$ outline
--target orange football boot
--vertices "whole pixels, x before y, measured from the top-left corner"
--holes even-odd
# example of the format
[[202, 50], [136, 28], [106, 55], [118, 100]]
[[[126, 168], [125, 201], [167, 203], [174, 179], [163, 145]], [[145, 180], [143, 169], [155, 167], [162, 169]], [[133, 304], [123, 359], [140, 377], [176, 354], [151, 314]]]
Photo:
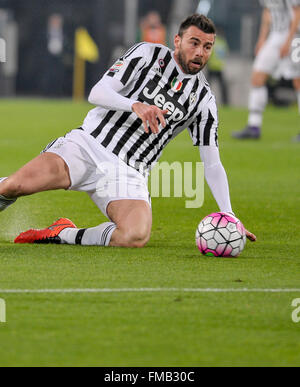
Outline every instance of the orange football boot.
[[71, 220], [65, 218], [61, 218], [47, 228], [39, 230], [37, 229], [31, 229], [27, 231], [22, 233], [15, 239], [14, 243], [21, 244], [60, 244], [61, 242], [59, 235], [64, 229], [69, 228], [76, 228], [76, 227]]

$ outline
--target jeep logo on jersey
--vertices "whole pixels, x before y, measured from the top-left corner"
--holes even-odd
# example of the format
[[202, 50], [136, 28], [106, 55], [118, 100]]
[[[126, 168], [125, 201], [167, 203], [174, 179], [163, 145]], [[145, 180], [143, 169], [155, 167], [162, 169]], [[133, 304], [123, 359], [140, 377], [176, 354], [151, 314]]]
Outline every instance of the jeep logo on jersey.
[[142, 101], [146, 102], [151, 105], [154, 105], [158, 107], [163, 110], [169, 110], [169, 115], [168, 119], [170, 123], [172, 121], [174, 122], [178, 122], [182, 120], [185, 116], [187, 112], [183, 106], [179, 104], [175, 98], [170, 96], [165, 89], [151, 80], [145, 87], [141, 93], [139, 97]]

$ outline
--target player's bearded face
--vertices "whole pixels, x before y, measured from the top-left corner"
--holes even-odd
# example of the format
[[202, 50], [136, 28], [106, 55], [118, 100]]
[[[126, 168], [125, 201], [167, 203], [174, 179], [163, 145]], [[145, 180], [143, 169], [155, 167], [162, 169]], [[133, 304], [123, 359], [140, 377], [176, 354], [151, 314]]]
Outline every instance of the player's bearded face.
[[178, 57], [179, 63], [184, 72], [184, 73], [194, 75], [198, 73], [202, 70], [203, 70], [207, 62], [204, 63], [203, 59], [201, 58], [188, 59], [187, 55], [183, 49], [181, 49], [178, 53]]
[[215, 39], [215, 34], [207, 34], [200, 30], [196, 27], [192, 26], [186, 31], [181, 38], [178, 34], [175, 39], [175, 57], [178, 63], [182, 69], [184, 73], [194, 75], [198, 73], [203, 70], [207, 63], [211, 55]]

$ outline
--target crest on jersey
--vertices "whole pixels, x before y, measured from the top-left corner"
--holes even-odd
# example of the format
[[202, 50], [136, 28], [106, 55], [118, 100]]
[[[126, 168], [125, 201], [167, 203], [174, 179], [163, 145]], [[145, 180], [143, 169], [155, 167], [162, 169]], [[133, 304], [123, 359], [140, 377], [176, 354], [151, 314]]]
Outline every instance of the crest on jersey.
[[120, 71], [121, 68], [124, 64], [124, 62], [120, 60], [121, 61], [117, 61], [112, 67], [109, 71], [112, 73], [116, 73]]
[[193, 92], [190, 94], [190, 105], [194, 105], [196, 103], [197, 97], [197, 93]]
[[179, 92], [182, 88], [183, 87], [183, 83], [180, 81], [175, 77], [172, 82], [171, 85], [171, 87], [172, 91], [177, 92]]
[[124, 62], [122, 61], [118, 61], [118, 63], [117, 61], [113, 67], [118, 68], [122, 67], [124, 64]]

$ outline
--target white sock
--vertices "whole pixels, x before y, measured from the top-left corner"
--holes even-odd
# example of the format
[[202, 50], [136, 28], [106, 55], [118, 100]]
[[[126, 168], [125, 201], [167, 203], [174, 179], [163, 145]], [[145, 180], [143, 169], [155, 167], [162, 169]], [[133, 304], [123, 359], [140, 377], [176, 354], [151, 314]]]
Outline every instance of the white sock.
[[[16, 200], [17, 199], [11, 199], [4, 197], [6, 196], [0, 195], [0, 212], [5, 210], [8, 207], [13, 204]], [[6, 177], [4, 178], [0, 178], [0, 183], [7, 179]]]
[[249, 101], [249, 113], [248, 126], [253, 126], [261, 128], [263, 120], [263, 114], [267, 104], [268, 100], [268, 92], [266, 87], [264, 86], [265, 87], [254, 88], [253, 86], [250, 92]]
[[17, 200], [14, 199], [8, 199], [5, 197], [1, 195], [0, 196], [0, 212], [4, 211], [7, 208], [11, 205]]
[[76, 245], [89, 246], [109, 246], [113, 232], [116, 230], [117, 226], [113, 223], [105, 223], [98, 226], [94, 228], [82, 229], [68, 228], [62, 231], [59, 235], [62, 244]]

